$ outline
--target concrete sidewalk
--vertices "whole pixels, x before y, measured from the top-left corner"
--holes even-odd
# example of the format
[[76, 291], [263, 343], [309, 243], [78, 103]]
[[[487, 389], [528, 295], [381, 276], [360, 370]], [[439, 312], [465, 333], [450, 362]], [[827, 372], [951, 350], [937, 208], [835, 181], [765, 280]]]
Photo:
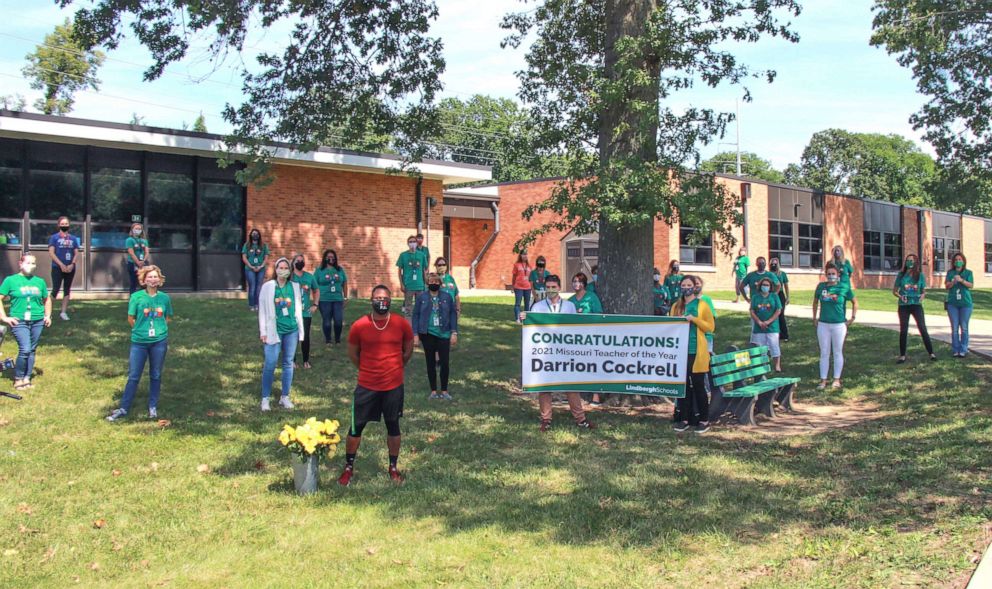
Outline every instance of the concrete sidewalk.
[[[970, 352], [992, 361], [992, 320], [971, 319], [969, 323], [969, 348]], [[859, 310], [856, 319], [857, 324], [898, 331], [900, 322], [894, 305], [892, 311]], [[927, 329], [932, 339], [950, 343], [951, 339], [950, 319], [945, 315], [935, 315], [927, 314], [925, 318]], [[787, 317], [812, 318], [812, 306], [789, 304], [786, 309]], [[717, 301], [713, 301], [718, 309], [730, 310], [747, 313], [749, 308], [746, 302]], [[914, 322], [911, 318], [909, 326], [910, 337], [919, 337]], [[897, 354], [899, 350], [893, 350], [893, 354]]]

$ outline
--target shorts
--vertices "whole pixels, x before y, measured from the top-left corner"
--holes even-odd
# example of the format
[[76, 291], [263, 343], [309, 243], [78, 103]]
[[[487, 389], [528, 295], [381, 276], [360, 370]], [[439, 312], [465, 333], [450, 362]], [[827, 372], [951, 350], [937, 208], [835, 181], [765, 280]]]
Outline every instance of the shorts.
[[404, 393], [403, 385], [389, 391], [372, 391], [359, 385], [355, 387], [352, 410], [352, 425], [351, 432], [361, 431], [368, 422], [377, 422], [383, 419], [387, 422], [399, 420], [403, 415]]
[[760, 346], [764, 346], [768, 348], [770, 358], [778, 358], [781, 356], [780, 345], [780, 333], [767, 333], [753, 332], [750, 341], [753, 344]]

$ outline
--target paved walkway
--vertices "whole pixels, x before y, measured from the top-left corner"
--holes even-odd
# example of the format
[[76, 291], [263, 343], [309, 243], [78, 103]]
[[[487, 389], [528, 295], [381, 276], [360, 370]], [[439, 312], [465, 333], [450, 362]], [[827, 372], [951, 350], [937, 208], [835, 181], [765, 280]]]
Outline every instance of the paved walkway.
[[[992, 320], [971, 319], [969, 323], [969, 349], [974, 354], [992, 360]], [[895, 308], [891, 311], [858, 310], [856, 322], [863, 325], [898, 331], [900, 326]], [[927, 314], [925, 318], [928, 331], [932, 339], [950, 343], [951, 339], [950, 321], [946, 315], [935, 315]], [[812, 308], [809, 306], [789, 304], [786, 310], [789, 317], [812, 318]], [[717, 308], [748, 313], [748, 305], [742, 301], [736, 304], [730, 301], [714, 301]], [[914, 324], [911, 318], [909, 332], [911, 337], [919, 337]]]

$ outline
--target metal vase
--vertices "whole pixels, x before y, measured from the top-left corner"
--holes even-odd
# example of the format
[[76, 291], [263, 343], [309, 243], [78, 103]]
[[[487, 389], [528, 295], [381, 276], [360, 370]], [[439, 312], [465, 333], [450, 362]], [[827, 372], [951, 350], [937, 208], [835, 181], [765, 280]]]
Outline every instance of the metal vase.
[[315, 453], [308, 456], [302, 459], [295, 457], [292, 461], [294, 481], [296, 492], [300, 495], [308, 495], [316, 492], [318, 487], [319, 463], [319, 456]]

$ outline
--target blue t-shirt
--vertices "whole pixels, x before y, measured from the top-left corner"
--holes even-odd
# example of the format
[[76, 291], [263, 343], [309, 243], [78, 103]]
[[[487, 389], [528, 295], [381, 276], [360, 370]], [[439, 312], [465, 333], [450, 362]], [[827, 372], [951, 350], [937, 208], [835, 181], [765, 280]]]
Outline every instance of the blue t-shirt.
[[[55, 248], [56, 257], [65, 265], [73, 263], [76, 256], [76, 252], [81, 246], [81, 242], [79, 238], [71, 234], [67, 234], [63, 237], [60, 231], [49, 237], [48, 245]], [[52, 265], [53, 268], [58, 267], [53, 260]]]

